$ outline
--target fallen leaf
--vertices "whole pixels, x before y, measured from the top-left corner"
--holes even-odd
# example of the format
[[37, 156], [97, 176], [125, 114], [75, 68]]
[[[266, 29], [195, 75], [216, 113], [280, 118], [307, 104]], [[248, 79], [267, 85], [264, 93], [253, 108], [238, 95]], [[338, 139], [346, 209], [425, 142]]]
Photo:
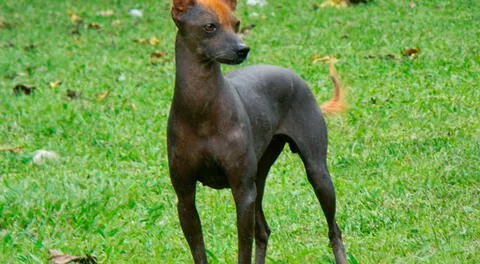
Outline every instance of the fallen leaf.
[[50, 256], [51, 257], [47, 260], [50, 262], [56, 264], [65, 264], [74, 262], [78, 263], [87, 264], [95, 264], [97, 263], [97, 259], [93, 256], [88, 254], [87, 253], [85, 257], [82, 257], [66, 255], [59, 251], [60, 250], [49, 250], [48, 252]]
[[168, 53], [164, 51], [156, 51], [152, 53], [150, 57], [153, 59], [154, 58], [161, 58], [163, 57]]
[[97, 14], [98, 16], [107, 17], [111, 16], [115, 13], [111, 10], [104, 10], [97, 12]]
[[62, 81], [56, 80], [58, 81], [49, 82], [49, 86], [53, 89], [61, 85], [62, 83]]
[[36, 87], [31, 85], [19, 84], [17, 84], [13, 89], [14, 93], [17, 95], [23, 94], [27, 95], [31, 95], [32, 93], [36, 91]]
[[421, 49], [417, 47], [418, 48], [410, 48], [406, 49], [401, 52], [403, 56], [406, 56], [412, 58], [416, 56], [417, 54], [421, 52]]
[[155, 37], [151, 37], [153, 38], [150, 38], [149, 43], [150, 45], [155, 46], [159, 44], [160, 42], [160, 40]]
[[388, 54], [384, 55], [369, 55], [364, 57], [364, 58], [369, 59], [386, 59], [395, 60], [396, 58], [396, 56], [392, 54]]
[[105, 100], [105, 99], [110, 93], [109, 89], [108, 91], [107, 89], [106, 91], [98, 95], [96, 99], [98, 101], [96, 102], [100, 102], [104, 100]]
[[0, 151], [5, 151], [17, 154], [21, 153], [23, 151], [23, 147], [22, 146], [12, 147], [0, 146]]
[[80, 31], [79, 28], [76, 28], [74, 29], [69, 32], [73, 35], [80, 35]]
[[392, 54], [388, 54], [384, 56], [385, 59], [389, 59], [393, 60], [396, 59], [396, 56]]
[[112, 24], [110, 25], [117, 26], [121, 24], [121, 20], [114, 20], [110, 23]]
[[22, 48], [26, 51], [30, 51], [33, 50], [38, 46], [35, 44], [30, 44], [25, 46]]
[[86, 29], [94, 29], [98, 30], [101, 29], [101, 25], [97, 23], [93, 22], [91, 23], [90, 23], [86, 25], [85, 26]]
[[68, 10], [68, 14], [70, 17], [70, 21], [71, 19], [72, 24], [77, 25], [82, 23], [83, 21], [83, 19], [72, 10]]
[[163, 51], [156, 51], [150, 54], [150, 60], [152, 64], [156, 64], [164, 60], [166, 55], [167, 55], [167, 52]]
[[131, 103], [128, 105], [133, 111], [136, 111], [137, 110], [137, 106], [135, 104]]
[[13, 28], [13, 25], [10, 23], [5, 21], [1, 21], [0, 19], [0, 29], [9, 29]]
[[13, 24], [5, 20], [6, 19], [2, 16], [0, 16], [0, 29], [11, 29], [13, 28]]
[[348, 3], [348, 0], [328, 0], [324, 2], [319, 6], [322, 7], [330, 7], [328, 6], [339, 8], [343, 8], [347, 7]]
[[241, 28], [238, 34], [238, 36], [242, 39], [243, 39], [253, 31], [251, 30], [257, 26], [254, 24], [250, 24], [248, 25], [247, 25]]
[[243, 27], [240, 29], [240, 33], [245, 34], [246, 34], [250, 33], [252, 29], [256, 27], [256, 24], [250, 24], [248, 25], [247, 25]]
[[19, 75], [15, 72], [12, 72], [12, 73], [5, 74], [4, 77], [6, 79], [14, 79]]
[[8, 42], [7, 42], [3, 44], [2, 45], [2, 46], [7, 48], [11, 48], [15, 47], [15, 44], [10, 41]]
[[73, 90], [68, 89], [66, 92], [66, 96], [71, 99], [78, 99], [80, 97], [81, 93], [82, 92], [78, 92]]
[[155, 37], [151, 37], [150, 39], [140, 38], [134, 39], [134, 42], [138, 43], [143, 44], [154, 46], [158, 45], [160, 42], [160, 40], [159, 39]]
[[415, 8], [416, 7], [416, 3], [412, 1], [412, 2], [409, 3], [409, 7], [411, 8]]

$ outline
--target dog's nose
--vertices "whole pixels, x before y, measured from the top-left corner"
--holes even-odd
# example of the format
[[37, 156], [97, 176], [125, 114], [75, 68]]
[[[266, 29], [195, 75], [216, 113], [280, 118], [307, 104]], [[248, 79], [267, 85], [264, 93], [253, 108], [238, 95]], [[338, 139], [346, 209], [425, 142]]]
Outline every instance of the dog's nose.
[[241, 47], [240, 45], [237, 51], [238, 56], [242, 57], [246, 57], [248, 54], [250, 49], [249, 47], [245, 45], [241, 45]]

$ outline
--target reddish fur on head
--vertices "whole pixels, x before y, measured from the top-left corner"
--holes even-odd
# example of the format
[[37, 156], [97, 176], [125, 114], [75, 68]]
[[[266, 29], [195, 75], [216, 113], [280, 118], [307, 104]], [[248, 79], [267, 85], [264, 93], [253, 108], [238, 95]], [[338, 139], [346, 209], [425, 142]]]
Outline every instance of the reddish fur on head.
[[229, 24], [232, 16], [231, 14], [235, 11], [236, 7], [236, 0], [173, 0], [172, 13], [174, 17], [178, 18], [192, 6], [195, 4], [199, 4], [215, 13], [218, 17], [221, 24]]
[[233, 12], [232, 7], [228, 5], [225, 1], [221, 0], [197, 0], [199, 4], [210, 10], [216, 14], [221, 24], [227, 24], [231, 17], [231, 13]]

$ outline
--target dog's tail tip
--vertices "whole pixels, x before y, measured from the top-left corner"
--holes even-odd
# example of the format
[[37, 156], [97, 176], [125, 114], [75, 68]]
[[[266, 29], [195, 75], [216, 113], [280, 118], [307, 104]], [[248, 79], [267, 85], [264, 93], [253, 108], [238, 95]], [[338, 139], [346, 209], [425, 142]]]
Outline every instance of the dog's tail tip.
[[343, 113], [348, 109], [348, 105], [346, 104], [345, 97], [345, 91], [341, 86], [337, 77], [336, 74], [331, 74], [331, 79], [334, 86], [334, 94], [332, 98], [321, 106], [321, 109], [324, 114], [338, 114]]
[[321, 107], [322, 113], [329, 115], [330, 114], [340, 114], [346, 112], [346, 111], [348, 108], [348, 106], [341, 102], [337, 101], [330, 100], [322, 105]]

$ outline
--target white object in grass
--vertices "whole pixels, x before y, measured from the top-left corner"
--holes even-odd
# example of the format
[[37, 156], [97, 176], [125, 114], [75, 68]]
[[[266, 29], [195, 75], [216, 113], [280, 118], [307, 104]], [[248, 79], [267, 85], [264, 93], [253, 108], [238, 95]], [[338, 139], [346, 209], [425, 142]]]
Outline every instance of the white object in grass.
[[142, 11], [138, 9], [133, 9], [129, 10], [129, 15], [133, 16], [134, 17], [142, 17], [143, 15], [143, 11]]
[[41, 149], [36, 151], [33, 153], [32, 162], [38, 165], [44, 164], [45, 162], [50, 161], [56, 160], [59, 158], [58, 154], [52, 151], [49, 151]]
[[267, 3], [267, 1], [265, 0], [247, 0], [247, 5], [255, 6], [259, 5], [258, 6], [262, 7], [266, 5]]

